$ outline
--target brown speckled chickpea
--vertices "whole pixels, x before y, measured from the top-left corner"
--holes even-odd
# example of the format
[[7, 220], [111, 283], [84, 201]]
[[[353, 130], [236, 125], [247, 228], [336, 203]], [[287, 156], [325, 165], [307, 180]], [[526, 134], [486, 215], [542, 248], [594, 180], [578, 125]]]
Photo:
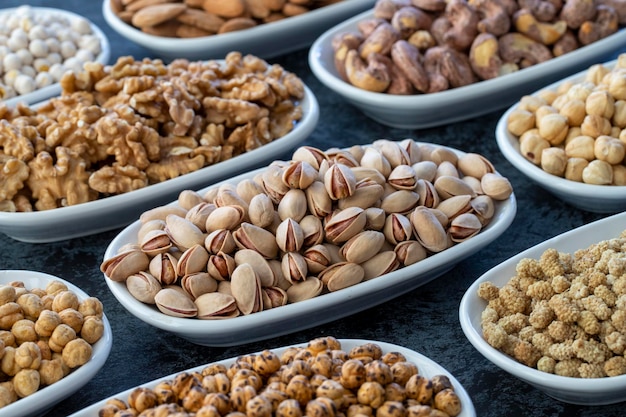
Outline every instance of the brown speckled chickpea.
[[48, 342], [50, 349], [54, 352], [60, 353], [68, 342], [76, 338], [76, 332], [69, 326], [65, 324], [59, 324], [54, 330]]
[[93, 349], [91, 345], [82, 338], [76, 338], [70, 341], [63, 347], [62, 354], [63, 362], [70, 368], [75, 368], [83, 365], [91, 358]]
[[365, 366], [366, 376], [366, 381], [374, 381], [378, 382], [383, 385], [387, 385], [393, 381], [393, 375], [390, 366], [381, 360], [375, 360]]
[[40, 337], [49, 337], [57, 326], [62, 323], [60, 315], [58, 313], [51, 310], [43, 310], [35, 323], [35, 330]]
[[305, 415], [308, 417], [330, 417], [334, 416], [336, 412], [336, 408], [333, 402], [325, 398], [321, 397], [322, 398], [313, 399], [306, 404], [305, 409]]
[[453, 390], [449, 388], [445, 388], [436, 394], [434, 400], [434, 404], [435, 408], [443, 411], [452, 417], [457, 416], [461, 411], [461, 404], [460, 400], [458, 396]]
[[231, 402], [234, 411], [245, 412], [247, 402], [258, 394], [253, 387], [249, 386], [244, 386], [242, 387], [237, 387], [232, 389], [230, 393]]
[[394, 401], [386, 401], [381, 407], [377, 409], [376, 413], [376, 417], [405, 417], [406, 411], [405, 407], [404, 407], [403, 403]]
[[64, 377], [64, 373], [62, 364], [61, 360], [57, 359], [51, 360], [43, 359], [39, 368], [39, 370], [41, 381], [41, 385], [51, 385], [56, 382], [60, 380]]
[[401, 353], [399, 352], [386, 352], [381, 358], [382, 361], [386, 364], [390, 366], [398, 362], [402, 362], [406, 361], [406, 357]]
[[11, 331], [15, 337], [17, 345], [29, 341], [33, 342], [38, 340], [37, 334], [35, 330], [35, 326], [33, 321], [26, 319], [22, 319], [15, 322], [11, 328]]
[[203, 401], [207, 393], [207, 391], [202, 387], [197, 385], [194, 386], [188, 391], [186, 396], [182, 400], [181, 404], [184, 409], [190, 412], [197, 412], [203, 405]]
[[59, 281], [53, 280], [47, 284], [45, 289], [47, 294], [52, 295], [56, 295], [58, 292], [63, 291], [67, 291], [68, 289], [67, 285], [64, 283]]
[[16, 302], [9, 302], [0, 306], [0, 329], [6, 330], [10, 330], [14, 323], [24, 318], [21, 308]]
[[83, 300], [79, 303], [78, 311], [85, 317], [90, 316], [94, 316], [102, 318], [103, 314], [103, 304], [98, 298], [94, 297], [88, 297]]
[[382, 352], [381, 347], [373, 343], [367, 343], [362, 345], [352, 348], [348, 354], [351, 359], [358, 359], [365, 364], [366, 364], [374, 360], [378, 359], [382, 356]]
[[104, 332], [104, 323], [100, 317], [94, 316], [87, 316], [84, 321], [82, 327], [80, 331], [80, 336], [89, 343], [92, 344], [96, 343], [103, 336]]
[[314, 392], [309, 382], [307, 377], [303, 375], [295, 375], [288, 383], [284, 392], [292, 398], [296, 399], [302, 406], [305, 406], [307, 402], [311, 400], [313, 397]]
[[451, 382], [449, 378], [445, 375], [436, 375], [431, 378], [431, 381], [433, 386], [433, 390], [435, 394], [443, 390], [444, 389], [453, 389], [452, 383]]
[[153, 391], [150, 389], [142, 387], [138, 387], [131, 392], [128, 397], [128, 403], [129, 407], [133, 408], [139, 412], [141, 412], [147, 409], [154, 407], [157, 403], [157, 398]]
[[263, 376], [267, 376], [277, 371], [281, 367], [280, 359], [275, 353], [269, 350], [263, 350], [260, 354], [256, 356], [253, 364], [253, 368], [258, 374]]
[[357, 398], [359, 403], [368, 405], [373, 408], [377, 408], [381, 406], [386, 400], [385, 392], [385, 388], [380, 383], [376, 382], [371, 382], [365, 381], [358, 389], [357, 394]]
[[434, 393], [433, 384], [430, 379], [418, 374], [415, 374], [410, 377], [405, 386], [406, 393], [407, 397], [417, 400], [420, 404], [430, 404], [433, 398]]
[[407, 382], [411, 376], [418, 373], [418, 369], [416, 365], [411, 362], [406, 361], [402, 362], [398, 362], [391, 366], [391, 369], [393, 377], [393, 381], [403, 386], [405, 386]]
[[341, 369], [340, 382], [345, 388], [351, 389], [359, 387], [365, 380], [365, 367], [363, 363], [359, 360], [349, 359], [343, 363], [343, 365]]
[[329, 354], [324, 353], [320, 353], [310, 360], [310, 365], [311, 369], [314, 374], [319, 374], [329, 378], [332, 376], [333, 363], [332, 359]]
[[275, 413], [277, 417], [301, 417], [302, 413], [299, 402], [294, 399], [288, 399], [281, 402], [278, 406]]
[[30, 293], [22, 294], [16, 301], [21, 307], [25, 318], [32, 320], [37, 320], [40, 314], [43, 309], [43, 303], [38, 295]]
[[78, 310], [71, 308], [67, 308], [58, 312], [62, 322], [63, 323], [69, 326], [77, 333], [81, 331], [83, 324], [84, 318], [82, 314]]
[[[206, 406], [212, 406], [217, 410], [220, 415], [226, 415], [232, 411], [232, 406], [230, 402], [229, 398], [226, 394], [222, 393], [208, 393], [205, 397], [203, 403]], [[165, 401], [159, 401], [162, 403]]]
[[38, 371], [34, 369], [23, 369], [17, 372], [13, 378], [13, 385], [17, 396], [21, 398], [26, 397], [32, 394], [38, 390], [40, 385], [40, 376]]

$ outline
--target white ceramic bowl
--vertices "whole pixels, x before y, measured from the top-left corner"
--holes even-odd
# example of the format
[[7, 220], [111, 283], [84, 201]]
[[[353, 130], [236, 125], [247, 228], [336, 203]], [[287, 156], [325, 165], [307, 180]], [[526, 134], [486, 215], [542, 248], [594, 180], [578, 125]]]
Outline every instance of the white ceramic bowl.
[[507, 283], [516, 274], [515, 267], [522, 258], [538, 259], [545, 250], [552, 247], [560, 252], [573, 253], [577, 250], [586, 248], [600, 241], [617, 237], [621, 231], [626, 230], [626, 213], [621, 213], [594, 222], [554, 237], [522, 252], [488, 271], [471, 285], [461, 300], [459, 311], [459, 316], [462, 329], [471, 344], [487, 359], [505, 371], [535, 387], [550, 396], [564, 402], [583, 405], [602, 405], [626, 401], [626, 375], [607, 378], [589, 379], [566, 377], [546, 373], [519, 363], [507, 355], [490, 346], [482, 337], [481, 314], [487, 303], [478, 297], [477, 292], [479, 286], [482, 282], [489, 281], [500, 287]]
[[[11, 107], [19, 103], [34, 104], [45, 100], [51, 97], [60, 95], [62, 89], [59, 83], [55, 83], [36, 90], [30, 93], [16, 96], [1, 102]], [[108, 38], [102, 30], [90, 20], [91, 31], [97, 36], [100, 41], [101, 50], [100, 54], [96, 57], [96, 62], [107, 65], [110, 57], [110, 46]], [[70, 20], [79, 18], [83, 19], [85, 18], [70, 11], [56, 8], [40, 7], [28, 7], [32, 12], [38, 14], [58, 15], [60, 17]], [[0, 9], [0, 14], [14, 13], [18, 8]]]
[[301, 103], [303, 114], [302, 118], [288, 134], [256, 149], [188, 174], [130, 192], [77, 205], [42, 211], [8, 213], [0, 211], [0, 231], [12, 238], [20, 241], [37, 243], [58, 241], [97, 233], [123, 226], [137, 218], [139, 214], [148, 209], [168, 202], [177, 197], [178, 193], [185, 189], [195, 189], [243, 171], [263, 165], [295, 147], [307, 138], [313, 131], [319, 118], [319, 105], [314, 95], [309, 88], [305, 86], [305, 96]]
[[[512, 112], [517, 108], [518, 104], [515, 104], [506, 111], [500, 119], [496, 127], [496, 139], [499, 149], [510, 163], [534, 182], [557, 197], [570, 204], [583, 210], [600, 213], [615, 213], [626, 209], [626, 186], [610, 186], [587, 184], [570, 180], [547, 173], [540, 167], [527, 160], [520, 152], [519, 142], [518, 138], [507, 130], [507, 120]], [[544, 90], [554, 90], [561, 84], [565, 82], [576, 82], [584, 79], [587, 69], [540, 89]], [[603, 65], [611, 69], [616, 61], [612, 61]]]
[[[140, 302], [129, 293], [124, 282], [116, 282], [104, 277], [109, 288], [118, 301], [132, 314], [150, 325], [175, 334], [197, 344], [211, 346], [225, 346], [236, 345], [283, 335], [332, 321], [385, 302], [427, 283], [443, 274], [460, 261], [470, 256], [489, 244], [503, 233], [513, 221], [516, 211], [516, 200], [513, 193], [509, 199], [496, 203], [496, 212], [490, 224], [477, 235], [412, 265], [341, 290], [315, 297], [311, 299], [247, 315], [221, 320], [202, 320], [191, 318], [179, 318], [165, 315], [154, 306]], [[141, 223], [137, 220], [122, 231], [110, 244], [106, 250], [103, 259], [107, 259], [115, 255], [123, 245], [136, 242], [137, 233]], [[251, 178], [263, 171], [263, 168], [233, 178], [222, 183], [236, 184], [244, 179]], [[201, 194], [207, 191], [208, 187], [200, 191]], [[462, 152], [454, 150], [459, 156]]]
[[[92, 357], [87, 363], [76, 369], [68, 375], [52, 385], [40, 389], [30, 396], [23, 398], [0, 409], [0, 417], [12, 417], [41, 416], [48, 410], [77, 391], [91, 380], [102, 367], [108, 358], [112, 345], [112, 330], [105, 314], [103, 318], [104, 326], [104, 333], [101, 339], [93, 345]], [[0, 283], [4, 284], [13, 281], [22, 281], [27, 289], [38, 288], [45, 288], [49, 282], [56, 280], [65, 283], [69, 289], [77, 295], [80, 301], [90, 296], [71, 283], [55, 276], [39, 272], [23, 270], [0, 270]]]
[[309, 52], [309, 65], [315, 76], [325, 85], [374, 120], [382, 124], [398, 128], [414, 129], [443, 125], [480, 116], [505, 107], [511, 104], [520, 97], [596, 62], [611, 59], [610, 55], [622, 48], [626, 39], [626, 30], [621, 30], [617, 33], [599, 41], [562, 56], [508, 75], [462, 87], [431, 94], [421, 94], [402, 96], [371, 92], [355, 87], [341, 79], [335, 68], [331, 42], [335, 35], [348, 32], [358, 33], [357, 24], [362, 20], [373, 17], [373, 11], [366, 11], [326, 31], [312, 45]]
[[179, 58], [185, 58], [193, 60], [202, 59], [216, 59], [223, 58], [228, 52], [237, 51], [246, 54], [252, 54], [266, 59], [272, 57], [285, 54], [308, 46], [325, 30], [337, 23], [373, 6], [376, 0], [344, 0], [332, 5], [313, 10], [304, 14], [240, 31], [204, 37], [186, 39], [161, 37], [147, 34], [124, 22], [115, 15], [110, 7], [110, 0], [103, 0], [103, 15], [108, 24], [121, 35], [138, 44], [150, 50], [158, 57], [168, 60]]
[[[358, 339], [338, 339], [341, 344], [342, 350], [347, 352], [353, 348], [366, 343], [374, 343], [381, 347], [383, 353], [392, 352], [398, 352], [404, 355], [408, 361], [412, 362], [417, 365], [420, 374], [428, 378], [431, 378], [437, 375], [446, 375], [452, 383], [454, 389], [461, 401], [462, 409], [458, 417], [473, 417], [477, 415], [470, 397], [467, 392], [457, 379], [438, 363], [431, 359], [419, 353], [402, 346], [379, 341], [375, 341]], [[100, 401], [70, 416], [71, 417], [89, 417], [97, 415], [99, 410], [105, 405], [106, 401], [112, 398], [117, 398], [126, 401], [129, 394], [137, 387], [134, 387], [109, 398]], [[172, 380], [177, 375], [182, 372], [199, 372], [209, 364], [206, 364], [166, 376], [141, 385], [141, 387], [154, 388], [159, 382]], [[289, 346], [275, 348], [267, 348], [279, 356], [282, 355]], [[231, 365], [237, 358], [228, 358], [214, 363], [221, 364], [227, 367]], [[307, 346], [305, 343], [292, 346]]]

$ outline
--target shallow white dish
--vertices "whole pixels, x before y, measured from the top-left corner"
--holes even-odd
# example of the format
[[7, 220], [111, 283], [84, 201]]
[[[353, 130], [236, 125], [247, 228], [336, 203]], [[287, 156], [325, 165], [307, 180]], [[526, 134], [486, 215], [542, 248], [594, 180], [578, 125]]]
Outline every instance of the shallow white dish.
[[[143, 321], [157, 328], [168, 331], [197, 344], [211, 346], [231, 346], [269, 338], [291, 333], [335, 320], [380, 304], [425, 284], [450, 270], [455, 264], [477, 252], [501, 235], [513, 221], [516, 211], [516, 200], [513, 193], [508, 200], [496, 203], [496, 212], [490, 224], [477, 235], [466, 241], [455, 245], [442, 252], [432, 255], [421, 261], [377, 278], [334, 292], [296, 303], [251, 314], [222, 320], [203, 320], [191, 318], [179, 318], [165, 315], [155, 307], [138, 301], [128, 291], [124, 282], [115, 282], [104, 276], [106, 282], [114, 296], [129, 312]], [[136, 243], [137, 233], [141, 222], [137, 220], [115, 237], [106, 250], [103, 259], [112, 258], [124, 244]], [[265, 169], [262, 168], [222, 182], [236, 184], [245, 178], [252, 178]], [[211, 187], [198, 191], [202, 194]]]
[[[21, 95], [1, 101], [12, 108], [19, 102], [30, 104], [38, 103], [51, 97], [60, 95], [62, 89], [58, 82], [36, 90], [30, 93]], [[96, 57], [96, 61], [104, 65], [108, 64], [110, 56], [110, 46], [109, 41], [105, 33], [96, 25], [90, 21], [90, 25], [93, 33], [99, 38], [100, 42], [101, 50], [100, 54]], [[63, 9], [43, 7], [30, 7], [34, 13], [44, 13], [58, 15], [68, 19], [85, 18], [72, 12]], [[1, 9], [0, 14], [10, 13], [14, 12], [17, 8]]]
[[121, 35], [138, 44], [150, 50], [158, 57], [168, 60], [179, 58], [196, 59], [214, 59], [224, 57], [228, 52], [237, 51], [246, 54], [252, 54], [266, 59], [272, 57], [285, 54], [308, 46], [325, 30], [337, 23], [373, 6], [376, 0], [344, 0], [332, 5], [327, 6], [296, 16], [268, 24], [264, 24], [245, 30], [205, 37], [185, 39], [161, 37], [147, 34], [124, 22], [115, 15], [111, 9], [109, 0], [103, 0], [103, 14], [106, 21], [111, 27]]
[[[512, 112], [517, 108], [518, 104], [515, 104], [506, 111], [500, 119], [496, 127], [496, 139], [499, 149], [510, 163], [534, 182], [559, 198], [572, 205], [583, 210], [600, 213], [615, 213], [626, 209], [626, 186], [610, 186], [587, 184], [569, 180], [548, 173], [525, 158], [520, 152], [519, 142], [518, 138], [507, 130], [507, 120]], [[567, 82], [577, 82], [584, 79], [587, 69], [549, 85], [539, 90], [554, 90], [561, 84]], [[615, 60], [602, 65], [611, 68], [616, 64]]]
[[12, 238], [20, 241], [37, 243], [58, 241], [97, 233], [123, 226], [137, 218], [139, 214], [148, 209], [168, 202], [177, 197], [177, 193], [184, 189], [193, 189], [204, 186], [237, 173], [263, 165], [295, 147], [311, 134], [319, 120], [319, 105], [312, 91], [305, 85], [305, 96], [301, 103], [303, 115], [290, 133], [261, 147], [191, 173], [124, 194], [109, 197], [77, 205], [42, 211], [8, 213], [0, 211], [0, 231]]
[[525, 366], [487, 344], [482, 336], [481, 315], [487, 303], [478, 297], [477, 292], [479, 286], [482, 282], [489, 281], [500, 287], [507, 283], [515, 274], [516, 265], [523, 258], [538, 259], [546, 249], [555, 248], [560, 252], [573, 253], [600, 241], [617, 237], [621, 231], [626, 229], [626, 213], [621, 213], [594, 222], [554, 237], [522, 252], [488, 271], [474, 282], [468, 289], [460, 303], [459, 316], [462, 329], [471, 344], [487, 359], [505, 371], [535, 387], [550, 396], [564, 402], [583, 405], [602, 405], [626, 401], [626, 375], [607, 378], [588, 379], [567, 377], [550, 374]]
[[469, 119], [506, 107], [523, 95], [599, 61], [609, 60], [611, 54], [621, 49], [626, 41], [626, 31], [622, 30], [604, 39], [562, 56], [508, 75], [462, 87], [436, 93], [402, 96], [371, 92], [355, 87], [341, 79], [335, 68], [331, 43], [334, 36], [341, 33], [349, 32], [358, 33], [357, 23], [365, 19], [373, 17], [373, 11], [366, 11], [326, 31], [312, 45], [309, 52], [309, 66], [316, 77], [325, 85], [374, 120], [388, 126], [411, 129], [438, 126]]
[[[341, 349], [347, 352], [354, 347], [368, 343], [374, 343], [381, 347], [383, 353], [392, 352], [398, 352], [404, 355], [408, 361], [417, 365], [420, 374], [428, 378], [431, 378], [437, 375], [446, 375], [450, 380], [454, 389], [461, 401], [462, 406], [462, 410], [458, 417], [471, 417], [476, 416], [476, 412], [470, 397], [464, 388], [454, 376], [438, 363], [427, 357], [417, 352], [401, 346], [384, 342], [358, 339], [338, 339], [341, 344]], [[89, 417], [98, 415], [98, 411], [106, 402], [110, 398], [117, 398], [126, 401], [129, 394], [136, 388], [131, 388], [114, 396], [100, 401], [86, 408], [71, 415], [70, 417]], [[200, 371], [210, 364], [206, 364], [166, 376], [141, 385], [141, 387], [154, 388], [159, 382], [171, 380], [177, 375], [182, 372], [188, 372], [188, 373]], [[290, 346], [285, 346], [278, 348], [267, 348], [279, 356]], [[222, 364], [229, 367], [237, 358], [231, 358], [215, 362], [217, 364]], [[305, 343], [292, 346], [307, 346]]]
[[[30, 396], [21, 399], [0, 409], [0, 417], [40, 416], [59, 402], [76, 392], [91, 380], [102, 367], [108, 358], [112, 345], [112, 331], [106, 315], [103, 315], [104, 333], [101, 339], [93, 345], [92, 357], [88, 362], [54, 384], [42, 388]], [[90, 296], [71, 283], [55, 276], [39, 272], [24, 270], [0, 270], [0, 283], [5, 284], [12, 281], [23, 281], [27, 289], [37, 288], [45, 288], [49, 282], [56, 280], [65, 283], [69, 289], [77, 295], [80, 300], [86, 299]]]

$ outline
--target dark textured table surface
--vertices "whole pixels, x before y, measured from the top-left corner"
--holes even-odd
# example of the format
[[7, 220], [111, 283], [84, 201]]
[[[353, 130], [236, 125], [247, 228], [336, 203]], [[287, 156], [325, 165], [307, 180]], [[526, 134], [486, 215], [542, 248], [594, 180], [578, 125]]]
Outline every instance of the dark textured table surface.
[[[377, 340], [401, 345], [419, 352], [435, 360], [456, 376], [469, 393], [479, 416], [579, 416], [600, 417], [624, 415], [624, 403], [597, 407], [576, 406], [556, 401], [529, 385], [504, 372], [481, 356], [465, 338], [458, 320], [458, 304], [471, 283], [489, 269], [517, 253], [546, 239], [606, 216], [578, 210], [551, 196], [530, 182], [506, 161], [497, 148], [493, 132], [502, 111], [471, 120], [424, 130], [406, 130], [389, 128], [370, 120], [319, 83], [308, 68], [306, 49], [286, 56], [269, 59], [300, 76], [316, 95], [321, 107], [320, 123], [305, 143], [322, 148], [368, 143], [379, 138], [401, 139], [406, 138], [448, 145], [464, 151], [481, 153], [493, 162], [497, 170], [510, 179], [514, 188], [518, 204], [518, 212], [510, 228], [498, 239], [439, 278], [394, 300], [327, 324], [296, 333], [259, 342], [225, 348], [200, 347], [170, 334], [161, 332], [130, 315], [111, 294], [99, 269], [105, 249], [120, 229], [86, 237], [46, 244], [27, 244], [0, 235], [0, 269], [29, 269], [57, 275], [81, 287], [85, 292], [102, 300], [113, 331], [114, 343], [106, 364], [86, 386], [48, 412], [50, 417], [66, 416], [104, 398], [145, 382], [206, 363], [268, 348], [303, 342], [322, 335]], [[111, 63], [124, 54], [137, 58], [150, 57], [150, 52], [117, 35], [103, 20], [100, 0], [59, 0], [55, 1], [29, 1], [32, 6], [60, 7], [79, 13], [95, 22], [109, 37], [112, 49]], [[21, 0], [2, 0], [1, 7], [11, 7], [27, 3]]]

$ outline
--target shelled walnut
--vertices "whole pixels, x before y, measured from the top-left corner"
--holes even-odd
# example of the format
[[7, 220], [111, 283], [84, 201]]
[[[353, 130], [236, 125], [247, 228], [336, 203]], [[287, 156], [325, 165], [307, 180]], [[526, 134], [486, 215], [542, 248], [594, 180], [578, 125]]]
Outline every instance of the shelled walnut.
[[168, 37], [189, 38], [217, 35], [246, 29], [303, 14], [316, 9], [340, 2], [342, 0], [171, 0], [166, 2], [158, 0], [109, 0], [111, 9], [120, 19], [146, 33], [158, 36]]
[[373, 10], [373, 16], [358, 23], [356, 33], [339, 33], [333, 41], [336, 69], [344, 80], [362, 89], [392, 94], [413, 94], [432, 93], [462, 86], [508, 74], [567, 53], [613, 34], [626, 22], [626, 0], [603, 1], [597, 0], [584, 1], [494, 0], [458, 0], [442, 1], [377, 0]]
[[82, 203], [131, 191], [186, 174], [257, 148], [289, 133], [302, 116], [301, 101], [304, 97], [304, 85], [296, 75], [254, 56], [231, 52], [222, 60], [195, 62], [179, 59], [167, 65], [156, 59], [135, 60], [131, 57], [121, 57], [111, 66], [94, 63], [86, 64], [83, 72], [67, 72], [61, 80], [62, 94], [35, 108], [22, 105], [11, 108], [0, 105], [0, 198], [0, 205], [4, 211], [22, 211], [45, 210]]

